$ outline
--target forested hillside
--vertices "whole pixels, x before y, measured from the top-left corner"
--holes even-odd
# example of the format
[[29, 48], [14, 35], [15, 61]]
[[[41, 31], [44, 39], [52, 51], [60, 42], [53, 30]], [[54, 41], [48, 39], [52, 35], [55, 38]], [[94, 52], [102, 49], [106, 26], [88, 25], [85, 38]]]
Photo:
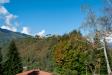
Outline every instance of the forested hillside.
[[[26, 12], [26, 8], [27, 6], [23, 7], [25, 13], [22, 12], [20, 15], [23, 16], [29, 15], [27, 16], [30, 16], [20, 20], [23, 20], [23, 25], [25, 20], [28, 22], [27, 24], [32, 24], [29, 26], [35, 30], [31, 33], [30, 32], [29, 27], [25, 26], [20, 26], [19, 32], [17, 32], [18, 25], [19, 23], [15, 21], [15, 23], [12, 21], [17, 19], [17, 16], [12, 14], [13, 13], [8, 12], [4, 6], [4, 4], [5, 0], [2, 1], [4, 2], [0, 2], [0, 23], [4, 22], [0, 29], [0, 75], [13, 75], [29, 70], [35, 69], [39, 71], [43, 70], [54, 74], [55, 75], [112, 75], [112, 0], [97, 1], [100, 3], [102, 2], [104, 4], [100, 4], [94, 7], [96, 8], [95, 10], [93, 6], [93, 8], [87, 4], [82, 5], [82, 0], [78, 0], [79, 4], [75, 2], [71, 0], [69, 4], [69, 0], [62, 0], [66, 2], [63, 6], [63, 2], [61, 2], [57, 0], [53, 2], [49, 0], [50, 2], [45, 1], [45, 3], [40, 4], [36, 7], [42, 6], [42, 8], [35, 8], [37, 4], [36, 5], [34, 1], [34, 9], [31, 10], [33, 11], [30, 15], [29, 13], [29, 8], [27, 10], [28, 12]], [[46, 34], [44, 29], [36, 34], [35, 32], [43, 27], [49, 31]], [[78, 4], [79, 7], [80, 6], [81, 9], [80, 13], [76, 8]], [[91, 4], [95, 5], [98, 3], [93, 2], [89, 2], [88, 0], [86, 1]], [[28, 4], [28, 6], [28, 7], [33, 6], [33, 4]], [[85, 17], [81, 12], [86, 13]], [[41, 0], [38, 0], [40, 1], [36, 3], [41, 3]], [[99, 8], [103, 9], [101, 10], [103, 11], [99, 11]], [[23, 0], [26, 5], [27, 3], [27, 2]], [[70, 25], [74, 25], [74, 29], [73, 26], [68, 26]], [[61, 33], [56, 35], [55, 33]], [[39, 15], [37, 15], [41, 13], [43, 14]], [[74, 8], [77, 10], [74, 11]], [[52, 33], [53, 34], [48, 34], [48, 33]], [[54, 6], [54, 8], [50, 7]], [[52, 14], [53, 12], [54, 10], [54, 14]], [[13, 24], [15, 25], [13, 28]], [[71, 29], [72, 27], [72, 31], [70, 31]], [[75, 4], [76, 3], [76, 6], [74, 6]], [[46, 4], [46, 6], [43, 5]], [[79, 24], [79, 26], [76, 25]], [[49, 8], [51, 9], [46, 9]], [[73, 13], [76, 12], [78, 13]], [[72, 18], [75, 17], [77, 18]], [[62, 28], [61, 26], [62, 23]], [[55, 25], [57, 26], [52, 26]]]
[[[104, 55], [103, 50], [103, 49], [100, 50], [96, 48], [100, 48], [102, 45], [99, 40], [96, 34], [96, 37], [95, 35], [94, 42], [88, 41], [86, 37], [82, 36], [82, 34], [78, 31], [75, 30], [71, 32], [63, 35], [57, 36], [58, 35], [49, 36], [41, 38], [39, 36], [23, 38], [24, 39], [19, 39], [15, 40], [16, 45], [19, 51], [20, 55], [22, 59], [23, 67], [27, 67], [30, 71], [30, 69], [35, 69], [39, 68], [39, 69], [52, 72], [57, 74], [64, 75], [81, 75], [90, 74], [90, 75], [94, 73], [99, 74], [99, 73], [102, 74], [106, 75], [107, 73], [107, 69]], [[110, 62], [112, 62], [111, 57], [112, 56], [109, 56]], [[108, 48], [108, 51], [111, 55], [111, 50], [110, 52]], [[111, 63], [110, 64], [111, 66]]]

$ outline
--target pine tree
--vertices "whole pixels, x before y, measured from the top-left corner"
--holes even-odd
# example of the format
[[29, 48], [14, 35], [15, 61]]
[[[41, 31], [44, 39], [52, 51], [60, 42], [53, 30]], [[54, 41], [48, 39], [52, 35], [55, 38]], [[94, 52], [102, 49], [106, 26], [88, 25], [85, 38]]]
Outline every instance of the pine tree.
[[19, 54], [14, 41], [11, 41], [10, 45], [9, 46], [9, 50], [7, 54], [7, 59], [4, 64], [4, 71], [5, 69], [4, 75], [16, 75], [18, 73], [22, 72], [23, 68], [22, 67], [21, 58], [20, 60]]
[[2, 62], [2, 58], [1, 47], [0, 50], [0, 75], [3, 75], [3, 69]]

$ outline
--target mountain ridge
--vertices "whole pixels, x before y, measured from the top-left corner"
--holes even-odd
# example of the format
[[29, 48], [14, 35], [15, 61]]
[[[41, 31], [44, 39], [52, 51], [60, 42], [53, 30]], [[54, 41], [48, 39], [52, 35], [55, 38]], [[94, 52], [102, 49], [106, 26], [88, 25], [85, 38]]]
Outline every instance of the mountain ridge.
[[24, 34], [19, 32], [15, 32], [5, 29], [0, 28], [0, 46], [9, 42], [14, 39], [15, 41], [15, 39], [19, 39], [29, 37], [33, 37], [30, 35]]

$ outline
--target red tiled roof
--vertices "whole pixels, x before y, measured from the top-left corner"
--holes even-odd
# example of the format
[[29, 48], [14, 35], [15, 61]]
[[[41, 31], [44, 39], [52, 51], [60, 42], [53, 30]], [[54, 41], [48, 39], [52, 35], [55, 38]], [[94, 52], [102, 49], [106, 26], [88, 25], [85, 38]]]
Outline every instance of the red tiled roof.
[[33, 70], [29, 70], [31, 71], [26, 71], [22, 73], [16, 74], [17, 75], [29, 75], [27, 74], [34, 72], [32, 71], [36, 71], [40, 73], [36, 75], [52, 75], [52, 73], [50, 73], [43, 71]]

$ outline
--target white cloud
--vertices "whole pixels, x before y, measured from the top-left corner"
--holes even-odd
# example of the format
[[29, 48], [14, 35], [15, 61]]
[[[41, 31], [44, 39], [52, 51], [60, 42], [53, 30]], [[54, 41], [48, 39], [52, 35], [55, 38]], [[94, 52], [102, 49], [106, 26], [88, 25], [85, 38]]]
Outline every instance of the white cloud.
[[4, 4], [5, 3], [9, 3], [11, 1], [9, 0], [0, 0], [0, 3]]
[[36, 34], [41, 37], [45, 36], [45, 30], [41, 30], [41, 31]]
[[1, 15], [5, 15], [9, 13], [5, 7], [4, 6], [0, 6], [0, 13]]
[[14, 15], [8, 12], [8, 11], [4, 6], [0, 6], [0, 16], [2, 16], [2, 18], [4, 21], [4, 25], [0, 27], [3, 29], [5, 29], [16, 32], [17, 30], [16, 26], [13, 26], [17, 23], [17, 19], [16, 21], [17, 16]]
[[[18, 16], [14, 15], [7, 10], [3, 5], [5, 3], [7, 3], [11, 0], [0, 0], [0, 19], [4, 20], [3, 21], [3, 23], [1, 27], [2, 29], [6, 29], [12, 31], [17, 32], [17, 27], [19, 27], [19, 23], [17, 21], [17, 17]], [[30, 34], [30, 31], [28, 27], [23, 27], [21, 33], [28, 34]]]
[[16, 19], [18, 17], [12, 14], [9, 14], [5, 16], [5, 24], [8, 25], [12, 25], [12, 21]]
[[5, 16], [4, 20], [5, 18], [4, 25], [0, 27], [3, 29], [5, 29], [16, 32], [17, 31], [17, 27], [13, 25], [17, 23], [16, 18], [18, 17], [12, 14], [7, 14], [9, 15], [5, 15]]
[[5, 29], [15, 32], [17, 31], [17, 28], [16, 27], [3, 25], [3, 26], [0, 27], [3, 29]]
[[[19, 27], [19, 23], [17, 21], [17, 16], [12, 14], [13, 13], [8, 12], [8, 11], [5, 7], [1, 5], [0, 8], [0, 17], [1, 17], [3, 18], [0, 18], [4, 20], [4, 24], [0, 27], [3, 29], [5, 29], [16, 32], [17, 30], [18, 25]], [[22, 31], [21, 32], [25, 34], [30, 34], [29, 28], [27, 27], [23, 27]], [[4, 3], [9, 1], [1, 0], [3, 1], [0, 0], [0, 4], [1, 2]]]
[[22, 31], [20, 32], [26, 34], [30, 34], [30, 31], [28, 27], [23, 27]]

